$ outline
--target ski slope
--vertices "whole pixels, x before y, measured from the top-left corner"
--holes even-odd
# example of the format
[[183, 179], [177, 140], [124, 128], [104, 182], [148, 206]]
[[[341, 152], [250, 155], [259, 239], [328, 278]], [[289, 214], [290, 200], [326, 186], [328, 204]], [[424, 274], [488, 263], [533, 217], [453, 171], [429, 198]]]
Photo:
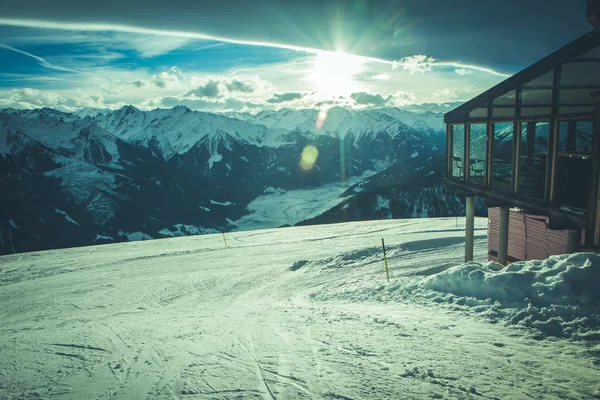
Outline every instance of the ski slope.
[[[468, 295], [470, 285], [451, 286], [472, 275], [476, 296], [486, 285], [473, 270], [502, 278], [510, 272], [495, 272], [498, 266], [473, 263], [460, 267], [464, 252], [464, 220], [452, 218], [420, 220], [391, 220], [228, 233], [48, 251], [0, 257], [0, 399], [56, 398], [61, 399], [409, 399], [438, 398], [485, 399], [503, 398], [590, 399], [600, 396], [599, 348], [595, 341], [545, 335], [543, 330], [513, 322], [514, 313], [528, 311], [518, 304], [501, 307], [505, 298], [479, 299]], [[476, 219], [475, 260], [486, 262], [486, 219]], [[552, 277], [555, 289], [564, 271], [588, 271], [598, 261], [590, 255], [591, 263], [566, 267]], [[388, 248], [390, 283], [386, 281], [380, 246], [382, 236]], [[593, 333], [592, 314], [578, 329]], [[513, 278], [524, 275], [529, 263], [513, 273]], [[555, 264], [568, 262], [563, 256]], [[462, 293], [451, 294], [458, 286]]]

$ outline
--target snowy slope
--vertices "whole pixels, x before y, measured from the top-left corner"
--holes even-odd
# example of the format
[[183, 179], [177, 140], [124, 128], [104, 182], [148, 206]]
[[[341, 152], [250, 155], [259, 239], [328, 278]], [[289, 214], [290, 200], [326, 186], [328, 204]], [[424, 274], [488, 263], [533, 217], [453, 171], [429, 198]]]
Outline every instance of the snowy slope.
[[[598, 284], [598, 256], [588, 254], [555, 258], [545, 263], [520, 264], [500, 272], [495, 264], [461, 264], [465, 228], [454, 218], [382, 221], [232, 233], [89, 247], [0, 257], [0, 399], [40, 398], [275, 399], [408, 399], [438, 398], [465, 399], [524, 398], [547, 399], [594, 399], [600, 395], [599, 345], [595, 342], [548, 337], [549, 331], [511, 319], [511, 313], [555, 315], [557, 320], [567, 320], [561, 314], [565, 308], [586, 307], [586, 316], [568, 322], [573, 331], [592, 333], [598, 331], [594, 289]], [[482, 263], [486, 254], [486, 219], [476, 219], [476, 261]], [[386, 282], [380, 247], [382, 236], [388, 248], [390, 283]], [[491, 305], [506, 311], [507, 315], [484, 313]], [[516, 288], [529, 288], [525, 295]]]

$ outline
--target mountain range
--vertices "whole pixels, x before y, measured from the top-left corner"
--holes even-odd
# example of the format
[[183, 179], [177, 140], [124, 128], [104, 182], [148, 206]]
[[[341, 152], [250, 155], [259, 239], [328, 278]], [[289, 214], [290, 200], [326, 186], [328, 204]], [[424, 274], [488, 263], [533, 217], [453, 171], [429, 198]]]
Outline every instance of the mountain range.
[[[361, 219], [456, 215], [465, 212], [462, 203], [442, 182], [445, 144], [444, 126], [441, 113], [412, 112], [396, 108], [357, 110], [335, 107], [327, 111], [283, 109], [256, 113], [213, 113], [193, 111], [185, 107], [142, 111], [130, 105], [117, 110], [83, 110], [70, 114], [47, 108], [28, 110], [0, 109], [0, 250], [2, 254], [84, 245], [279, 226]], [[308, 145], [318, 150], [316, 163], [310, 169], [300, 168], [300, 157]]]

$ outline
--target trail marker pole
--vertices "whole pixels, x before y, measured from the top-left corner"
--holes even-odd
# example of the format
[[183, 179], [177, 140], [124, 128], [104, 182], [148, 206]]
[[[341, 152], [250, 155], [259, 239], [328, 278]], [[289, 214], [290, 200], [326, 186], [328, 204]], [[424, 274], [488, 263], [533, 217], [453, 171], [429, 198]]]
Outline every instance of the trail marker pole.
[[387, 281], [389, 284], [389, 275], [387, 258], [386, 253], [384, 241], [383, 237], [382, 239], [382, 243], [384, 260], [386, 273]]
[[225, 245], [225, 247], [228, 247], [226, 239], [225, 234], [223, 231], [222, 233]]

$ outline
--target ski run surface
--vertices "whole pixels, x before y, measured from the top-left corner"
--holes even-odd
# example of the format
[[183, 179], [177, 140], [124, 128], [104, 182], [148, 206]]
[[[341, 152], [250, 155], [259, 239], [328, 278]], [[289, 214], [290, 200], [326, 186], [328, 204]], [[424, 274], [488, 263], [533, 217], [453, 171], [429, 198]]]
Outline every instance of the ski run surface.
[[[475, 262], [464, 265], [464, 219], [442, 218], [421, 220], [391, 220], [238, 232], [38, 252], [0, 257], [0, 399], [56, 398], [61, 399], [414, 399], [433, 398], [484, 399], [591, 399], [600, 397], [600, 333], [597, 313], [600, 258], [586, 253], [515, 264], [504, 269], [486, 261], [487, 244], [486, 219], [476, 219]], [[390, 283], [386, 281], [380, 238], [385, 238], [388, 254]]]

